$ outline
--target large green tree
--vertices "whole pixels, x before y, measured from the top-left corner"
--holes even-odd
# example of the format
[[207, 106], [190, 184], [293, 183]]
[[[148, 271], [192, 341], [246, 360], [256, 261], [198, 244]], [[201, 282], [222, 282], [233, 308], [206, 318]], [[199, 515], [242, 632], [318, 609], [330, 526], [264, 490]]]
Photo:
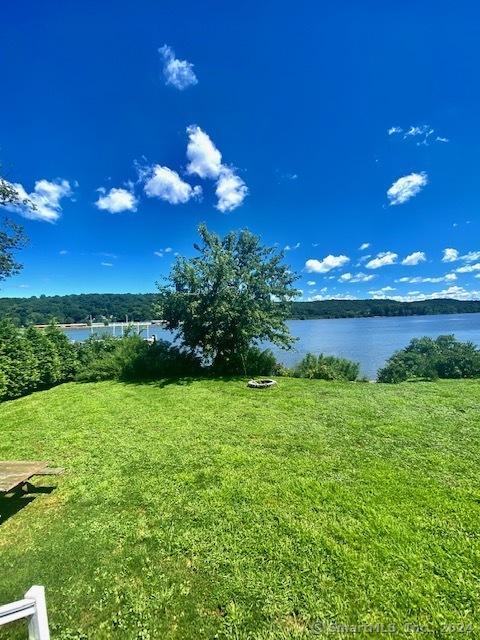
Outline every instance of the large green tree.
[[157, 315], [165, 321], [167, 328], [177, 332], [177, 337], [185, 347], [200, 354], [215, 367], [227, 371], [238, 370], [238, 364], [245, 361], [250, 348], [262, 341], [268, 341], [288, 349], [294, 341], [285, 322], [289, 314], [291, 301], [299, 294], [293, 285], [297, 278], [283, 262], [283, 252], [262, 245], [259, 238], [247, 230], [228, 233], [223, 239], [208, 230], [204, 224], [198, 228], [202, 243], [193, 245], [199, 254], [191, 259], [178, 257], [165, 284], [159, 286], [159, 298], [156, 308]]
[[[22, 267], [15, 259], [14, 255], [16, 251], [24, 246], [26, 242], [26, 238], [20, 225], [5, 219], [3, 227], [0, 231], [0, 281], [18, 273]], [[26, 201], [21, 200], [15, 187], [0, 176], [0, 206], [17, 205], [33, 206], [33, 204]]]

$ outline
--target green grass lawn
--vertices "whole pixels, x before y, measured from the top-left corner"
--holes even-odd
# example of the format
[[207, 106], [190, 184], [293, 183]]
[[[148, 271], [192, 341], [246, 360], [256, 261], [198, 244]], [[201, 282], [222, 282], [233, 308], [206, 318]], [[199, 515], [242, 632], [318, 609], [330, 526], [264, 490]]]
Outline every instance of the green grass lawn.
[[[67, 470], [65, 476], [37, 478], [36, 485], [56, 489], [18, 499], [1, 498], [0, 551], [0, 603], [17, 599], [33, 584], [45, 584], [53, 639], [268, 639], [325, 637], [320, 623], [402, 625], [410, 622], [436, 631], [428, 637], [452, 637], [443, 625], [473, 624], [477, 631], [462, 637], [480, 636], [480, 487], [480, 380], [392, 385], [357, 384], [281, 379], [276, 389], [251, 391], [240, 381], [195, 381], [188, 384], [127, 385], [118, 383], [68, 384], [0, 405], [0, 459], [44, 459]], [[23, 622], [1, 629], [0, 638], [26, 638]], [[427, 632], [414, 634], [403, 632], [382, 637], [427, 637]], [[368, 632], [355, 634], [356, 638], [379, 637]]]

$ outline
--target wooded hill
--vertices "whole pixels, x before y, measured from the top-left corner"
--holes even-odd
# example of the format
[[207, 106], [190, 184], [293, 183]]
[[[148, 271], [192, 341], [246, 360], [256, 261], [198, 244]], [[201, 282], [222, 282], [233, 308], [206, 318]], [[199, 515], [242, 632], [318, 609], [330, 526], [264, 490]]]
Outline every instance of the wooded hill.
[[[139, 321], [153, 319], [152, 309], [156, 294], [127, 294], [88, 294], [57, 296], [45, 296], [25, 298], [0, 298], [0, 318], [10, 317], [17, 325], [46, 324], [53, 318], [60, 323], [77, 323], [88, 322], [91, 316], [94, 322], [109, 321], [125, 321], [127, 315], [129, 321]], [[310, 302], [295, 302], [292, 306], [292, 319], [343, 318], [382, 316], [402, 316], [480, 312], [480, 301], [460, 301], [449, 299], [440, 299], [406, 303], [389, 300], [366, 300], [330, 300]]]

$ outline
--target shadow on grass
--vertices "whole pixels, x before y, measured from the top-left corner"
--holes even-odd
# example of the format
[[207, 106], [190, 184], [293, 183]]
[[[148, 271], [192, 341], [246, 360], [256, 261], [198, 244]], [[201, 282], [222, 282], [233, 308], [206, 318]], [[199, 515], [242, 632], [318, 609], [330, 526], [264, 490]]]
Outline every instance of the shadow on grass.
[[209, 381], [216, 382], [220, 381], [225, 382], [245, 382], [249, 379], [242, 376], [186, 376], [184, 377], [170, 377], [158, 379], [122, 379], [119, 381], [125, 384], [138, 386], [141, 385], [146, 385], [158, 388], [164, 388], [171, 385], [182, 386], [188, 386], [196, 382], [205, 382]]
[[7, 520], [36, 499], [37, 495], [44, 494], [50, 494], [56, 487], [38, 487], [27, 483], [27, 491], [17, 490], [13, 491], [7, 494], [0, 494], [0, 526], [4, 524]]

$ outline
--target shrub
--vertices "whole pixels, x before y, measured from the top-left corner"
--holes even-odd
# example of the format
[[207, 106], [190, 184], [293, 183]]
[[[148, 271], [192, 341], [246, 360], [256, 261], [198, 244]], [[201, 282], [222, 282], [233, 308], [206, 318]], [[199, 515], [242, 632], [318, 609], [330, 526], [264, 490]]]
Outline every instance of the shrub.
[[96, 360], [101, 359], [114, 352], [118, 344], [118, 339], [111, 336], [105, 336], [94, 334], [83, 342], [76, 344], [78, 365], [80, 369], [83, 369], [95, 362]]
[[61, 362], [54, 343], [41, 331], [33, 327], [29, 327], [25, 333], [25, 338], [29, 343], [37, 360], [38, 366], [38, 387], [49, 387], [61, 381]]
[[0, 356], [0, 400], [5, 396], [7, 387], [7, 382], [6, 377], [3, 371], [2, 361], [4, 365], [4, 360]]
[[316, 379], [346, 381], [356, 381], [359, 375], [359, 364], [346, 359], [333, 356], [326, 356], [322, 354], [318, 356], [308, 353], [293, 370], [293, 376], [298, 377]]
[[150, 380], [168, 377], [177, 377], [197, 374], [201, 372], [201, 366], [197, 358], [164, 341], [149, 343], [138, 336], [128, 336], [121, 338], [102, 338], [88, 341], [80, 346], [79, 355], [81, 367], [76, 379], [83, 381], [94, 381], [108, 379], [116, 379], [132, 381], [137, 380]]
[[16, 328], [11, 321], [7, 320], [0, 321], [0, 363], [3, 381], [3, 392], [2, 399], [15, 398], [30, 392], [36, 388], [39, 382], [39, 373], [38, 362], [31, 345], [19, 329]]
[[275, 357], [270, 349], [261, 350], [260, 348], [254, 346], [248, 348], [244, 354], [237, 353], [227, 358], [221, 359], [217, 359], [216, 363], [212, 366], [211, 371], [214, 375], [224, 375], [265, 376], [273, 375], [277, 364]]
[[87, 366], [81, 366], [76, 376], [76, 380], [84, 382], [94, 382], [113, 379], [119, 379], [121, 372], [118, 363], [113, 355], [109, 355], [89, 362]]
[[79, 367], [79, 363], [76, 348], [62, 330], [52, 322], [45, 330], [45, 335], [55, 348], [60, 362], [60, 375], [59, 379], [63, 381], [73, 380]]
[[377, 378], [378, 382], [395, 383], [413, 379], [423, 379], [432, 380], [438, 378], [471, 378], [480, 377], [480, 350], [471, 342], [460, 342], [452, 335], [445, 335], [432, 339], [427, 337], [415, 338], [402, 350], [395, 352], [383, 368], [378, 371]]

